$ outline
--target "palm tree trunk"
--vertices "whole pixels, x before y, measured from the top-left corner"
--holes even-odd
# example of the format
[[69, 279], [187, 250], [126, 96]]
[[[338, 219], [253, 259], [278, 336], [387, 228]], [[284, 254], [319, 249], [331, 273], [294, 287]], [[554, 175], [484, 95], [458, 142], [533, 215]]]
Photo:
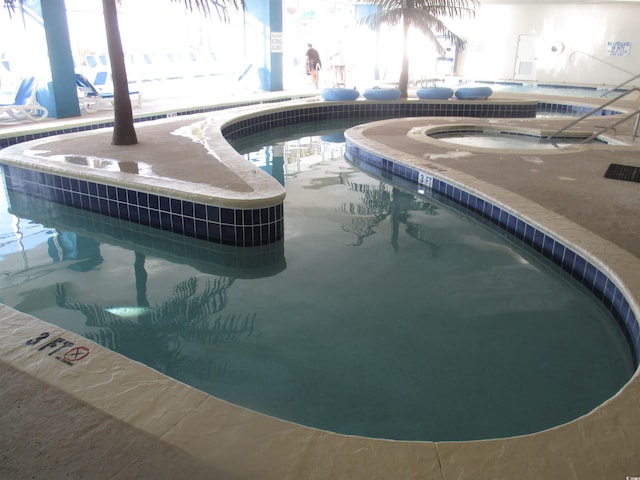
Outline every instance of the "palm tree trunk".
[[108, 50], [114, 87], [114, 128], [112, 138], [112, 145], [133, 145], [138, 143], [134, 125], [132, 107], [129, 92], [129, 88], [123, 50], [119, 28], [116, 4], [116, 0], [102, 0]]
[[410, 24], [408, 17], [403, 14], [403, 36], [402, 59], [400, 77], [398, 86], [401, 94], [400, 97], [405, 99], [408, 98], [409, 67], [408, 47]]

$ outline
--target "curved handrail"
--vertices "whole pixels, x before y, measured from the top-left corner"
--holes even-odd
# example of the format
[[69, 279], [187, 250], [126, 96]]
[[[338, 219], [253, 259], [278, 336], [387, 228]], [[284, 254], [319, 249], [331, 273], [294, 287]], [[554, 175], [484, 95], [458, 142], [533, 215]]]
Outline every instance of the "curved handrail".
[[628, 71], [616, 65], [590, 54], [585, 52], [574, 50], [569, 54], [569, 58], [570, 60], [572, 56], [577, 53], [584, 55], [594, 60], [596, 60], [609, 66], [613, 68], [621, 71], [630, 75], [635, 75], [635, 73], [631, 72]]
[[[601, 110], [605, 107], [613, 103], [627, 95], [635, 91], [640, 91], [640, 87], [633, 87], [632, 89], [626, 90], [616, 97], [593, 109], [588, 112], [572, 122], [551, 134], [546, 139], [549, 140], [560, 133], [570, 128], [585, 119], [591, 116], [595, 113]], [[611, 128], [613, 127], [607, 127], [605, 131]]]
[[638, 74], [633, 76], [633, 77], [618, 85], [609, 89], [604, 93], [600, 96], [602, 97], [626, 85], [636, 79], [640, 78], [640, 74]]
[[604, 127], [589, 137], [583, 140], [581, 143], [586, 143], [592, 140], [607, 131], [613, 129], [620, 124], [625, 122], [634, 116], [637, 116], [633, 136], [634, 140], [637, 134], [640, 117], [638, 115], [640, 112], [640, 108], [633, 112], [626, 115], [612, 124], [608, 126]]

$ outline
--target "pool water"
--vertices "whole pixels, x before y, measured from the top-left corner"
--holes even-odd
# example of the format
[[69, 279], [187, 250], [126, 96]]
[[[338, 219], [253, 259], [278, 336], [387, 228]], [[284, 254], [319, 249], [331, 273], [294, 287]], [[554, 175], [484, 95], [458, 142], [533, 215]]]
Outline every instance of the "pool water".
[[[559, 137], [548, 140], [539, 136], [495, 131], [474, 131], [461, 131], [441, 132], [429, 134], [430, 137], [443, 141], [459, 145], [482, 148], [527, 150], [534, 149], [551, 150], [565, 147], [571, 145], [581, 144], [585, 138], [573, 138]], [[593, 139], [589, 143], [601, 144], [606, 143], [597, 139]]]
[[334, 123], [308, 124], [303, 133], [282, 129], [244, 139], [241, 152], [285, 183], [285, 241], [265, 248], [238, 248], [214, 245], [6, 192], [7, 205], [0, 217], [1, 302], [83, 335], [192, 386], [233, 403], [291, 421], [344, 434], [407, 440], [468, 440], [527, 434], [560, 424], [587, 413], [617, 392], [635, 371], [628, 343], [610, 313], [571, 278], [509, 237], [434, 198], [417, 195], [360, 171], [342, 157], [341, 131]]
[[[622, 91], [610, 92], [608, 88], [602, 87], [600, 88], [574, 86], [545, 84], [539, 84], [535, 82], [509, 83], [504, 83], [495, 82], [491, 83], [486, 83], [495, 91], [533, 94], [578, 97], [601, 98], [612, 98]], [[485, 85], [481, 81], [480, 84]]]

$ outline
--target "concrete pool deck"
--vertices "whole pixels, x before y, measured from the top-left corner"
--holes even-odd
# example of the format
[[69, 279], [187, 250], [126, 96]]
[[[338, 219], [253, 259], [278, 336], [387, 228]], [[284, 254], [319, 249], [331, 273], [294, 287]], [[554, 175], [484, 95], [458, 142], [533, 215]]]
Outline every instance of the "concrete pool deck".
[[[469, 442], [401, 442], [345, 436], [299, 426], [236, 407], [198, 391], [70, 333], [5, 307], [0, 315], [0, 362], [1, 392], [0, 478], [123, 478], [306, 479], [516, 479], [622, 479], [640, 475], [640, 378], [637, 374], [614, 398], [580, 419], [540, 433], [514, 438]], [[489, 124], [552, 129], [567, 119], [494, 119], [419, 118], [390, 120], [356, 129], [355, 133], [370, 148], [453, 179], [507, 204], [607, 265], [635, 299], [640, 298], [640, 184], [603, 178], [609, 162], [640, 166], [640, 144], [629, 136], [633, 122], [617, 129], [615, 137], [630, 144], [626, 147], [575, 147], [561, 153], [509, 151], [493, 152], [426, 141], [409, 133], [428, 124]], [[109, 131], [90, 135], [91, 142], [61, 142], [55, 148], [74, 148], [72, 152], [136, 162], [143, 151], [150, 162], [164, 163], [176, 176], [190, 182], [205, 163], [212, 182], [227, 171], [195, 144], [187, 146], [190, 155], [180, 155], [180, 168], [175, 170], [175, 138], [151, 124], [138, 129], [140, 145], [132, 147], [112, 147]], [[81, 363], [56, 358], [53, 346], [41, 349], [53, 337], [70, 342], [91, 352]], [[590, 129], [610, 120], [598, 117], [578, 128]], [[183, 117], [171, 125], [189, 125], [198, 118]], [[50, 336], [36, 343], [45, 331]], [[19, 128], [41, 127], [30, 123]]]

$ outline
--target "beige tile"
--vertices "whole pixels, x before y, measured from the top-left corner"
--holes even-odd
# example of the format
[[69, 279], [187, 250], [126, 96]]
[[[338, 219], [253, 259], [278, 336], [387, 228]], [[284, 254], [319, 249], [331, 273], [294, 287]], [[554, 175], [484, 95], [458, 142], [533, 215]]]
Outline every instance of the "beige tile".
[[191, 412], [170, 431], [162, 437], [163, 440], [187, 450], [193, 455], [215, 466], [224, 466], [226, 471], [241, 478], [258, 478], [262, 480], [274, 480], [297, 479], [295, 472], [299, 471], [306, 449], [315, 433], [311, 430], [292, 423], [282, 421], [235, 406], [221, 400], [210, 397], [198, 409]]
[[304, 458], [295, 478], [310, 478], [340, 480], [403, 479], [428, 480], [443, 480], [435, 444], [431, 442], [411, 442], [393, 441], [338, 435], [325, 432], [318, 432], [303, 452]]
[[32, 350], [36, 349], [50, 338], [57, 336], [65, 330], [47, 323], [28, 315], [24, 314], [4, 305], [0, 305], [0, 359], [11, 363], [12, 359], [28, 354]]

